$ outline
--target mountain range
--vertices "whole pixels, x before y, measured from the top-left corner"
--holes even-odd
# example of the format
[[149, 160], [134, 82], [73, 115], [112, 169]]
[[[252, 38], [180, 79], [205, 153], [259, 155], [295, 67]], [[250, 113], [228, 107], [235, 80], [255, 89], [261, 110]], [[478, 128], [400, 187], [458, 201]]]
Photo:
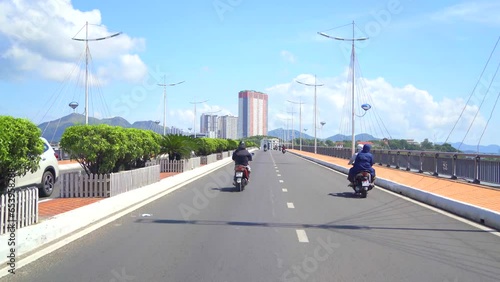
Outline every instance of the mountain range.
[[[74, 125], [81, 124], [85, 124], [85, 116], [81, 114], [73, 113], [71, 114], [52, 121], [42, 123], [38, 126], [42, 131], [42, 137], [46, 138], [50, 142], [59, 142], [63, 133], [67, 127]], [[132, 124], [128, 122], [128, 121], [121, 117], [117, 117], [101, 119], [89, 117], [88, 124], [106, 124], [114, 126], [119, 126], [129, 128], [148, 129], [158, 133], [163, 133], [163, 127], [157, 124], [153, 121], [137, 121]]]
[[[73, 113], [58, 119], [43, 123], [37, 126], [42, 130], [42, 136], [51, 142], [58, 142], [67, 127], [78, 124], [85, 124], [85, 116], [81, 114]], [[89, 124], [108, 124], [114, 126], [121, 126], [127, 128], [134, 128], [150, 130], [162, 134], [164, 128], [153, 121], [138, 121], [131, 124], [125, 119], [121, 117], [117, 117], [101, 119], [89, 117]], [[282, 128], [278, 128], [268, 132], [268, 136], [273, 136], [279, 138], [284, 138], [288, 135], [287, 139], [290, 140], [294, 137], [299, 139], [300, 132], [296, 130], [286, 130]], [[478, 151], [478, 146], [458, 143], [451, 143], [452, 146], [464, 152], [474, 153]], [[489, 145], [485, 146], [481, 145], [479, 148], [479, 153], [492, 154], [500, 154], [500, 146], [496, 145]], [[334, 142], [346, 140], [351, 140], [351, 136], [338, 134], [325, 138], [321, 138], [317, 135], [317, 139], [322, 140], [330, 140]], [[355, 136], [355, 139], [365, 141], [381, 139], [368, 134], [364, 133]], [[302, 132], [302, 139], [314, 139], [314, 136]], [[167, 132], [173, 129], [179, 132], [179, 130], [174, 128], [168, 128]]]
[[[288, 131], [282, 128], [280, 128], [269, 131], [267, 135], [279, 138], [284, 138], [288, 136], [287, 140], [291, 140], [293, 138], [299, 138], [300, 132], [296, 130], [288, 130]], [[351, 140], [351, 136], [349, 136], [338, 134], [328, 137], [324, 139], [319, 137], [317, 133], [317, 140], [330, 140], [334, 142], [347, 140]], [[354, 136], [356, 140], [366, 141], [375, 140], [379, 140], [379, 138], [374, 137], [370, 134], [363, 133]], [[302, 139], [314, 139], [314, 136], [309, 135], [305, 133], [302, 133]]]

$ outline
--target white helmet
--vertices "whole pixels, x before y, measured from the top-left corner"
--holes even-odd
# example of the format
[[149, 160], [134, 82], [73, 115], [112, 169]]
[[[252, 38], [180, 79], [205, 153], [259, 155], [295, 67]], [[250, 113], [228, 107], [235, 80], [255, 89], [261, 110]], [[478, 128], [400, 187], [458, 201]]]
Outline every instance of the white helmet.
[[357, 148], [360, 152], [363, 148], [363, 145], [362, 144], [358, 144], [357, 147]]

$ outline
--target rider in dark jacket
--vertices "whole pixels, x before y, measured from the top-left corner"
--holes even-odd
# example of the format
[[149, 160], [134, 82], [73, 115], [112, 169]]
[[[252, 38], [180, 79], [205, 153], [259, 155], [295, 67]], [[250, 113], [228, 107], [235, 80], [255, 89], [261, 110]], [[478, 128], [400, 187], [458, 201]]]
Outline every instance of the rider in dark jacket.
[[351, 183], [351, 185], [354, 185], [354, 179], [357, 173], [364, 171], [369, 171], [371, 175], [372, 182], [372, 184], [375, 178], [375, 171], [372, 166], [374, 165], [373, 155], [370, 153], [371, 147], [369, 144], [365, 144], [363, 147], [362, 151], [358, 153], [356, 157], [354, 162], [354, 166], [349, 170], [348, 179]]
[[238, 148], [233, 152], [232, 158], [235, 162], [235, 166], [238, 165], [243, 165], [247, 167], [248, 173], [248, 179], [251, 171], [251, 169], [249, 165], [249, 161], [252, 161], [252, 155], [246, 148], [244, 141], [240, 141]]

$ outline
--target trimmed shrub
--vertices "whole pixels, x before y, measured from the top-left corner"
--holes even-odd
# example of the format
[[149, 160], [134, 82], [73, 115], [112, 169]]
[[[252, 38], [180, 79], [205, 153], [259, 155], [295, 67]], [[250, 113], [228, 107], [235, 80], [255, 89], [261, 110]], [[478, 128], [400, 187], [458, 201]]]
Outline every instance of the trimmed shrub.
[[41, 130], [29, 120], [20, 118], [16, 118], [9, 116], [0, 116], [0, 194], [5, 193], [11, 180], [17, 176], [22, 176], [29, 172], [36, 172], [39, 168], [40, 155], [43, 153], [43, 142], [40, 138], [41, 134]]

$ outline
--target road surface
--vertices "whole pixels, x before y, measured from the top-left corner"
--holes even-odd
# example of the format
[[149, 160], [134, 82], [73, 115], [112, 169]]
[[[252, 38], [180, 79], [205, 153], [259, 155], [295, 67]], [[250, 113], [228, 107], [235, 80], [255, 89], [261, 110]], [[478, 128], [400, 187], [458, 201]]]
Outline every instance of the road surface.
[[347, 186], [346, 176], [317, 165], [296, 156], [275, 151], [257, 151], [252, 162], [251, 181], [244, 192], [236, 192], [232, 187], [232, 166], [230, 165], [211, 173], [156, 201], [146, 205], [83, 237], [17, 270], [17, 274], [0, 279], [5, 282], [15, 277], [15, 281], [205, 281], [382, 281], [437, 281], [441, 282], [478, 281], [500, 281], [500, 237], [378, 188], [371, 191], [366, 199], [355, 198]]

